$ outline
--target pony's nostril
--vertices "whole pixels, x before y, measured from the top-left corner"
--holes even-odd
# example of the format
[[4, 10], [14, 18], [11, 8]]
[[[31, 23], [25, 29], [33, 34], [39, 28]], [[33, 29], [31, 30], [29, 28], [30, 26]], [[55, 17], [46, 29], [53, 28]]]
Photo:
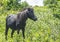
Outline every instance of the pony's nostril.
[[36, 21], [38, 19], [36, 18], [33, 20]]
[[36, 19], [37, 21], [37, 18]]

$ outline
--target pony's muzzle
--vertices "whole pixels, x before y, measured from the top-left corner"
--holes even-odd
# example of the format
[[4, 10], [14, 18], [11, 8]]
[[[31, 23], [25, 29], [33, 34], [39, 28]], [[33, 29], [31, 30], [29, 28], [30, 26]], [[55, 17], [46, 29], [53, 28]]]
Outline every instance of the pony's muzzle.
[[35, 22], [37, 19], [37, 17], [35, 17], [34, 20]]

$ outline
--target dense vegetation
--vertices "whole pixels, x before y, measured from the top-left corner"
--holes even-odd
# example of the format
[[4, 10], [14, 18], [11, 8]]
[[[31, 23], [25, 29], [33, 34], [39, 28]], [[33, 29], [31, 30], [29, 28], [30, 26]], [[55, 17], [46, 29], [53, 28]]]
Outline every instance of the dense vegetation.
[[[25, 42], [60, 42], [60, 12], [59, 12], [60, 9], [59, 8], [60, 8], [60, 5], [59, 4], [60, 4], [60, 1], [57, 2], [57, 7], [54, 7], [54, 12], [51, 7], [48, 6], [34, 7], [34, 11], [36, 16], [37, 16], [38, 20], [35, 22], [29, 19], [27, 21], [26, 23], [27, 23], [26, 28], [25, 28], [25, 37], [27, 37], [24, 39]], [[22, 9], [21, 6], [19, 6], [20, 8], [16, 8], [16, 7], [14, 7], [15, 5], [14, 6], [10, 6], [15, 8], [9, 8], [8, 10], [7, 7], [10, 5], [4, 6], [4, 4], [3, 3], [1, 3], [1, 7], [0, 7], [0, 42], [23, 42], [22, 33], [21, 31], [19, 35], [18, 36], [16, 32], [14, 33], [14, 37], [12, 38], [10, 37], [11, 29], [10, 28], [8, 33], [8, 40], [7, 41], [5, 40], [5, 19], [6, 19], [6, 17], [8, 14], [12, 14], [12, 13], [15, 14], [18, 13], [18, 11], [20, 11], [20, 8]], [[3, 2], [2, 0], [0, 2]], [[22, 7], [24, 7], [24, 5]], [[6, 8], [3, 8], [6, 7]], [[15, 9], [17, 9], [15, 10]], [[55, 9], [57, 9], [55, 10]], [[4, 1], [5, 2], [5, 1]], [[55, 4], [56, 5], [56, 4]], [[25, 6], [26, 7], [26, 6]], [[54, 13], [54, 14], [53, 14]]]

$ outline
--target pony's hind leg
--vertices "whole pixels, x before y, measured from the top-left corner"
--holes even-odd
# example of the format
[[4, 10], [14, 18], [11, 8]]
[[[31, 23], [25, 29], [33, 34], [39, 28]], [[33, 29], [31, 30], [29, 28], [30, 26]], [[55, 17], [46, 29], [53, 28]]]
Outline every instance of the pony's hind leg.
[[7, 36], [9, 27], [7, 26], [6, 25], [5, 36], [6, 41], [7, 40]]

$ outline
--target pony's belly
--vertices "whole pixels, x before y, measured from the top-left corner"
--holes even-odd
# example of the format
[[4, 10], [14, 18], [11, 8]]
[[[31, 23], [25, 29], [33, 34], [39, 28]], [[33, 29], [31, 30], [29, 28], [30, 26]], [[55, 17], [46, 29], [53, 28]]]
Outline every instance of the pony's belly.
[[15, 27], [17, 26], [14, 27], [10, 26], [10, 29], [19, 30], [23, 28], [24, 27]]

